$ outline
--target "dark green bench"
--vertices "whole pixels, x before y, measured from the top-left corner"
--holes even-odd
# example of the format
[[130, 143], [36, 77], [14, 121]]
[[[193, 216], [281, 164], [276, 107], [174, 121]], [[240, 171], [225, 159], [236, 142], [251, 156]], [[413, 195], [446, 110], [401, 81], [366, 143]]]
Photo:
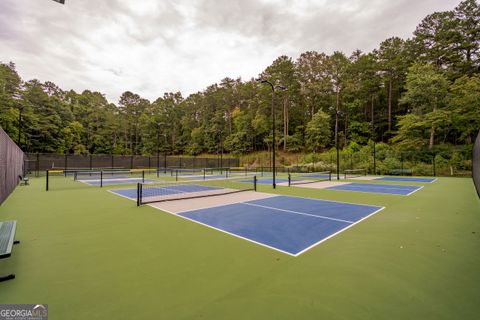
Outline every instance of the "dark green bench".
[[[14, 244], [20, 243], [14, 240], [16, 228], [16, 221], [5, 221], [0, 223], [0, 259], [7, 258], [11, 256], [11, 252]], [[16, 278], [14, 274], [10, 274], [8, 275], [0, 276], [0, 282]]]

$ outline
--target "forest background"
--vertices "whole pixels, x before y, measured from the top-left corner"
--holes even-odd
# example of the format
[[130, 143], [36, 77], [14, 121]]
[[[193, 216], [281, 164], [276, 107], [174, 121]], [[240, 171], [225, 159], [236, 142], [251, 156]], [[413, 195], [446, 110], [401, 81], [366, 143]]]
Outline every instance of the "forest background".
[[[433, 162], [444, 175], [467, 174], [471, 169], [471, 147], [480, 127], [480, 6], [475, 0], [464, 0], [452, 11], [436, 12], [424, 18], [417, 27], [411, 39], [389, 38], [380, 43], [377, 49], [367, 53], [358, 50], [348, 55], [337, 51], [330, 54], [313, 51], [304, 52], [297, 59], [281, 55], [257, 77], [286, 86], [286, 90], [277, 90], [275, 96], [276, 146], [280, 165], [316, 165], [322, 169], [332, 169], [335, 149], [335, 121], [338, 116], [338, 141], [342, 157], [342, 168], [366, 168], [372, 171], [374, 162], [378, 172], [388, 173], [405, 166], [419, 174], [431, 174]], [[81, 93], [63, 90], [51, 81], [22, 80], [13, 62], [0, 63], [0, 125], [23, 150], [30, 153], [143, 155], [153, 156], [159, 153], [194, 156], [225, 153], [241, 157], [241, 164], [251, 166], [271, 166], [269, 153], [272, 148], [271, 88], [252, 79], [248, 80], [225, 78], [201, 91], [184, 98], [180, 92], [167, 92], [152, 102], [130, 91], [123, 92], [117, 104], [109, 102], [101, 92], [86, 90]]]

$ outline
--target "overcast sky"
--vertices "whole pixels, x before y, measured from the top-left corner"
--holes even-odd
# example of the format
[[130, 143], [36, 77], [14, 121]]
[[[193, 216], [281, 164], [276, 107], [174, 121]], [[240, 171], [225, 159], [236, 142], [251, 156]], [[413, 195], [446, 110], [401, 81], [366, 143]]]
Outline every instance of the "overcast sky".
[[23, 80], [52, 81], [65, 90], [73, 89], [79, 92], [88, 89], [103, 92], [111, 102], [117, 103], [121, 93], [128, 90], [152, 101], [166, 92], [181, 91], [185, 97], [227, 77], [247, 80], [258, 75], [279, 56], [287, 55], [295, 59], [303, 52], [313, 50], [329, 54], [336, 50], [349, 54], [357, 48], [367, 53], [377, 47], [381, 41], [393, 36], [409, 38], [417, 25], [429, 13], [453, 9], [461, 0], [227, 0], [66, 0], [65, 6], [50, 0], [0, 0], [0, 62], [14, 61]]

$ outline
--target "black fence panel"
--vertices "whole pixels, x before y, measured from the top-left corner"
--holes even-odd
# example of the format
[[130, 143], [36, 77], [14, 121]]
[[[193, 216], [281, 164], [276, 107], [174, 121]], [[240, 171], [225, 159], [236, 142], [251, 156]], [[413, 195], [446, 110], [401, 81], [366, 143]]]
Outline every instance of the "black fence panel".
[[474, 182], [477, 192], [477, 193], [480, 198], [480, 130], [479, 132], [474, 145], [472, 159], [472, 173]]
[[238, 167], [240, 162], [239, 158], [230, 158], [216, 157], [212, 158], [200, 157], [178, 156], [167, 156], [164, 154], [150, 156], [130, 155], [70, 155], [37, 153], [31, 153], [27, 155], [26, 161], [29, 171], [41, 172], [46, 170], [91, 169], [146, 169], [170, 167], [171, 168], [206, 168], [229, 167]]
[[20, 181], [25, 171], [24, 164], [25, 166], [25, 155], [21, 149], [16, 145], [4, 131], [0, 127], [0, 205], [11, 194]]

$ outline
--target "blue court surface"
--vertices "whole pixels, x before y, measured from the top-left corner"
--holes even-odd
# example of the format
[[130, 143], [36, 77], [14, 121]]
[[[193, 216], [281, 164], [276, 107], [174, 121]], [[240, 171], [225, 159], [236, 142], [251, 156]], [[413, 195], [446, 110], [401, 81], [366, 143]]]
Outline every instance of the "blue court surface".
[[215, 229], [293, 256], [297, 256], [318, 244], [347, 229], [366, 218], [380, 211], [383, 207], [336, 202], [284, 196], [275, 196], [267, 198], [203, 209], [175, 213], [182, 217]]
[[380, 184], [356, 183], [349, 183], [336, 186], [327, 187], [326, 189], [334, 190], [353, 191], [357, 192], [378, 193], [384, 194], [403, 195], [407, 196], [417, 191], [423, 187], [421, 186], [398, 185]]
[[[271, 178], [257, 178], [257, 184], [271, 184], [273, 183], [273, 179]], [[288, 183], [288, 179], [278, 178], [275, 179], [276, 183], [276, 184], [283, 183]], [[248, 183], [252, 183], [252, 182], [251, 178], [250, 180], [241, 180], [240, 182]]]
[[224, 175], [185, 175], [180, 176], [179, 174], [178, 178], [190, 180], [200, 180], [219, 179], [224, 179], [227, 177]]
[[410, 182], [416, 182], [431, 183], [435, 181], [437, 179], [435, 178], [430, 178], [410, 177], [391, 177], [385, 176], [387, 177], [382, 177], [376, 178], [373, 180], [386, 181], [391, 181]]
[[[216, 190], [222, 189], [218, 187], [205, 186], [193, 184], [178, 184], [176, 185], [154, 186], [146, 186], [142, 191], [142, 197], [160, 196], [164, 196], [176, 194], [196, 192]], [[137, 198], [137, 188], [131, 188], [127, 189], [109, 190], [112, 192], [121, 196], [133, 199]]]
[[312, 179], [326, 179], [330, 178], [330, 175], [326, 174], [307, 174], [303, 175], [297, 175], [293, 176], [296, 178], [300, 178], [308, 180], [309, 178]]
[[[121, 178], [117, 177], [110, 179], [108, 177], [104, 177], [102, 185], [104, 186], [109, 185], [127, 184], [136, 183], [141, 183], [143, 182], [142, 178], [131, 178], [125, 177]], [[77, 180], [86, 184], [94, 186], [98, 186], [101, 184], [100, 179], [92, 180], [83, 179], [81, 180]], [[158, 180], [145, 179], [144, 182], [147, 183], [158, 182]]]

